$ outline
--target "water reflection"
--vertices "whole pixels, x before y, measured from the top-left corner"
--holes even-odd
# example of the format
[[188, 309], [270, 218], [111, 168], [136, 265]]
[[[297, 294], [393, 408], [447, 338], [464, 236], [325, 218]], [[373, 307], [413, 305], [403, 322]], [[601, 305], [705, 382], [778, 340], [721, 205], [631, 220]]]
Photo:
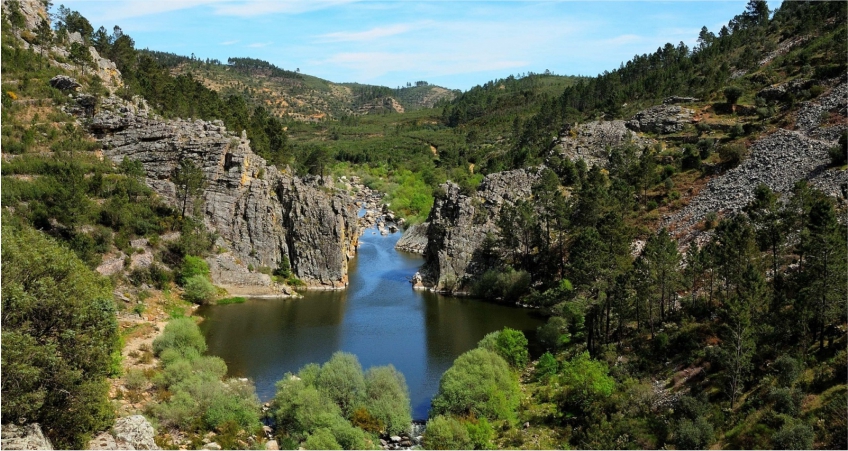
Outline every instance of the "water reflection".
[[426, 418], [432, 396], [437, 389], [440, 377], [457, 356], [473, 347], [487, 333], [509, 326], [531, 335], [543, 321], [532, 312], [473, 300], [450, 297], [412, 290], [408, 281], [423, 262], [419, 256], [396, 252], [393, 247], [400, 234], [385, 237], [367, 232], [360, 240], [360, 250], [350, 269], [350, 287], [343, 292], [306, 292], [303, 299], [291, 300], [252, 299], [243, 304], [201, 307], [200, 314], [206, 318], [201, 327], [207, 338], [210, 353], [221, 357], [227, 362], [231, 375], [253, 378], [260, 398], [266, 400], [274, 396], [274, 383], [287, 371], [296, 371], [306, 363], [326, 361], [337, 349], [356, 354], [364, 367], [392, 364], [405, 375], [411, 394], [415, 419]]

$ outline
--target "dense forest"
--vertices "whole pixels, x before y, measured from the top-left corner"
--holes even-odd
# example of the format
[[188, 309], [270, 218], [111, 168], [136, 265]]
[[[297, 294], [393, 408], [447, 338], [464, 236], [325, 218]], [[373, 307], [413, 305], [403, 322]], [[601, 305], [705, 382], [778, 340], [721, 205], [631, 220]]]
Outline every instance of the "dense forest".
[[[208, 348], [192, 313], [195, 304], [244, 302], [218, 293], [204, 258], [216, 254], [215, 237], [192, 204], [204, 184], [198, 168], [185, 162], [173, 175], [181, 205], [169, 205], [146, 185], [143, 165], [127, 158], [118, 165], [97, 156], [100, 146], [74, 112], [74, 100], [48, 82], [58, 74], [72, 75], [98, 103], [111, 94], [98, 75], [86, 47], [115, 62], [124, 83], [113, 93], [126, 100], [142, 97], [162, 118], [220, 119], [231, 130], [246, 131], [252, 150], [274, 165], [303, 174], [359, 175], [370, 186], [387, 193], [393, 209], [414, 223], [424, 221], [449, 179], [471, 196], [487, 173], [544, 165], [529, 198], [504, 206], [497, 218], [498, 233], [484, 240], [486, 269], [468, 284], [472, 295], [489, 301], [534, 306], [548, 318], [532, 338], [509, 328], [487, 335], [443, 374], [420, 447], [431, 449], [660, 449], [848, 449], [847, 250], [845, 200], [821, 192], [802, 179], [786, 194], [760, 184], [743, 210], [734, 215], [711, 214], [697, 225], [700, 239], [678, 243], [679, 231], [664, 225], [659, 214], [678, 211], [706, 180], [742, 164], [753, 141], [779, 128], [791, 128], [799, 105], [822, 96], [830, 79], [844, 80], [848, 67], [845, 2], [783, 2], [776, 11], [755, 0], [716, 33], [702, 28], [696, 48], [669, 44], [593, 78], [530, 73], [491, 81], [435, 105], [401, 114], [348, 114], [316, 122], [277, 116], [259, 102], [252, 88], [217, 92], [180, 67], [225, 67], [245, 77], [261, 76], [308, 84], [315, 78], [252, 58], [230, 58], [226, 63], [135, 48], [135, 41], [118, 27], [96, 29], [80, 13], [59, 6], [53, 26], [45, 18], [35, 31], [26, 30], [19, 3], [5, 1], [2, 37], [2, 339], [2, 424], [39, 422], [56, 448], [84, 448], [93, 436], [112, 427], [118, 402], [127, 399], [154, 423], [158, 446], [201, 448], [211, 432], [220, 446], [235, 449], [265, 447], [264, 422], [274, 425], [273, 438], [281, 449], [375, 449], [386, 436], [410, 433], [410, 394], [403, 375], [392, 366], [363, 369], [355, 355], [340, 353], [282, 376], [273, 399], [263, 407], [250, 381], [229, 378], [224, 360], [204, 354]], [[650, 133], [655, 145], [610, 145], [605, 168], [556, 153], [557, 141], [583, 122], [626, 118], [671, 96], [691, 96], [712, 116], [675, 134]], [[149, 313], [154, 298], [170, 320], [150, 344], [122, 357], [125, 342], [153, 325], [120, 327], [116, 318]], [[94, 272], [108, 254], [121, 252], [130, 267], [139, 239], [156, 249], [151, 266], [104, 277]], [[359, 100], [422, 94], [426, 81], [395, 88], [345, 84]], [[844, 171], [848, 153], [844, 112], [833, 109], [821, 119], [842, 129], [826, 167]], [[811, 80], [806, 88], [775, 100], [756, 95], [764, 88], [795, 79]], [[286, 264], [278, 268], [256, 268], [282, 283], [299, 284]], [[777, 53], [780, 44], [800, 36], [804, 43]], [[67, 57], [33, 49], [67, 48]], [[541, 354], [531, 356], [529, 339], [536, 340]], [[85, 45], [70, 41], [78, 32]]]

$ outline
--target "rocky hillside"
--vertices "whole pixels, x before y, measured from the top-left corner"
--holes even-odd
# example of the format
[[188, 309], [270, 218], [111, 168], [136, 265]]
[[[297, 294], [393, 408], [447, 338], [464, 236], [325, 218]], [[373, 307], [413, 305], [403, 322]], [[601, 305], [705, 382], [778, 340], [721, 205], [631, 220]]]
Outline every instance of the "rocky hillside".
[[347, 262], [354, 254], [359, 234], [355, 207], [349, 197], [334, 192], [330, 186], [321, 186], [318, 179], [308, 182], [269, 165], [252, 151], [246, 135], [239, 136], [227, 130], [220, 121], [163, 120], [152, 115], [140, 99], [134, 104], [113, 97], [102, 100], [100, 112], [91, 118], [90, 129], [102, 144], [104, 155], [118, 162], [127, 159], [141, 161], [147, 174], [147, 182], [156, 192], [177, 206], [180, 202], [173, 179], [181, 162], [189, 161], [203, 170], [204, 190], [196, 202], [208, 226], [220, 236], [219, 244], [233, 254], [228, 260], [226, 253], [209, 259], [218, 283], [224, 286], [270, 285], [270, 277], [248, 273], [247, 266], [278, 268], [286, 258], [296, 276], [313, 287], [341, 288], [347, 284]]

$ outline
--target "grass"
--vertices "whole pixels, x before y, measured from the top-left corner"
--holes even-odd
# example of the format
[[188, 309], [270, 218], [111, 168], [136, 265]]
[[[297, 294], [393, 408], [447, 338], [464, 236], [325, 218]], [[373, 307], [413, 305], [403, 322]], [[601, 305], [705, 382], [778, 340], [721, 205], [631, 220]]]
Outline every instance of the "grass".
[[222, 299], [219, 300], [214, 303], [217, 305], [240, 304], [245, 302], [247, 298], [235, 296], [237, 297], [230, 297]]

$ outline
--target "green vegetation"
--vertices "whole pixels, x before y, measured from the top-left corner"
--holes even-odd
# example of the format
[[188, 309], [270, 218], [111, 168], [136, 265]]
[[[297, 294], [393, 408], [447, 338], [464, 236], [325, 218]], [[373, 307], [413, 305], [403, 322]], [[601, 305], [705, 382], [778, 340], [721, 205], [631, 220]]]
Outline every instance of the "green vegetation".
[[230, 298], [225, 298], [215, 301], [216, 306], [217, 305], [240, 304], [246, 302], [246, 298], [242, 297], [228, 297]]
[[272, 414], [277, 426], [277, 434], [281, 443], [302, 443], [309, 449], [371, 449], [377, 442], [377, 434], [397, 434], [406, 431], [411, 423], [411, 411], [408, 391], [403, 375], [391, 366], [370, 368], [364, 375], [356, 356], [337, 351], [329, 361], [322, 366], [311, 364], [304, 367], [295, 375], [288, 373], [277, 384], [277, 392], [272, 405]]
[[45, 433], [58, 448], [83, 448], [93, 433], [108, 427], [115, 418], [107, 397], [109, 385], [106, 379], [114, 369], [114, 354], [120, 355], [116, 318], [109, 282], [87, 268], [84, 263], [66, 248], [41, 232], [15, 224], [4, 211], [2, 237], [2, 312], [2, 332], [3, 423], [17, 423], [20, 419], [41, 424]]

